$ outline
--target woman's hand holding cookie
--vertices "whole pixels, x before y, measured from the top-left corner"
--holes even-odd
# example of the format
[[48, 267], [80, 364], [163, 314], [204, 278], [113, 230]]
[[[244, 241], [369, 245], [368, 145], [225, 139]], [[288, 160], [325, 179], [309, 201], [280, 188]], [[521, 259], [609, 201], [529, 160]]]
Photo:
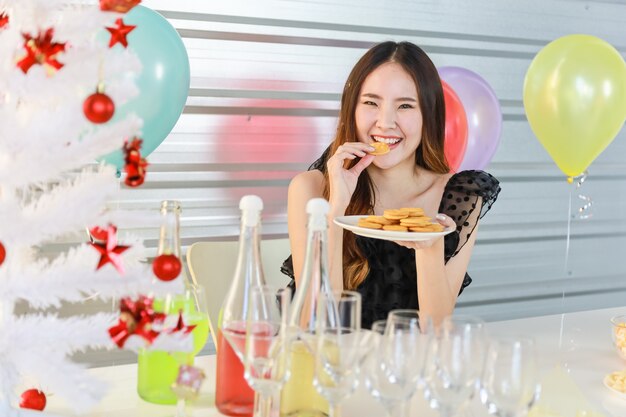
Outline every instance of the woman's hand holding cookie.
[[[373, 147], [367, 144], [360, 142], [344, 142], [337, 150], [327, 161], [327, 166], [330, 188], [330, 198], [331, 206], [346, 208], [354, 192], [359, 176], [365, 168], [370, 165], [375, 157], [368, 153], [374, 151]], [[346, 168], [348, 162], [357, 158], [362, 158], [351, 168]]]

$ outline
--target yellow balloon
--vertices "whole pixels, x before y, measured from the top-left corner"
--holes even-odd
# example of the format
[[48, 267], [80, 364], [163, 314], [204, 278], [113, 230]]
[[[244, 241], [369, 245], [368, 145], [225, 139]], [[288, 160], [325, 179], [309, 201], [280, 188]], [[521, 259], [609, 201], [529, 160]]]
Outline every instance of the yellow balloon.
[[620, 130], [626, 117], [626, 64], [619, 52], [608, 43], [594, 36], [577, 34], [565, 36], [548, 44], [534, 58], [525, 76], [523, 98], [525, 111], [532, 130], [559, 168], [568, 176], [579, 176], [612, 141]]

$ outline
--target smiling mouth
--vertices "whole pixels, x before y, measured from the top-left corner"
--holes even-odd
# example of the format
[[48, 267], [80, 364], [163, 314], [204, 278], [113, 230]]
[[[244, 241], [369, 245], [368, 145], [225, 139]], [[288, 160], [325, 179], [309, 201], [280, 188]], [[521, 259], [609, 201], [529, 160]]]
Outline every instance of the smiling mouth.
[[391, 146], [396, 144], [402, 141], [402, 138], [396, 137], [390, 137], [378, 136], [374, 135], [370, 137], [376, 142], [386, 143], [386, 144]]

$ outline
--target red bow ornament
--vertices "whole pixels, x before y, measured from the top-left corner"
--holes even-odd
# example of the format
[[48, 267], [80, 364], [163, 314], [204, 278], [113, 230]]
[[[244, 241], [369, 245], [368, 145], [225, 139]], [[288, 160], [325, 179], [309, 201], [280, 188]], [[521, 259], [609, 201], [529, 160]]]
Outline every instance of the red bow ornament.
[[145, 159], [141, 157], [140, 151], [143, 141], [140, 139], [135, 137], [130, 143], [125, 142], [123, 149], [125, 157], [125, 165], [124, 170], [127, 175], [124, 181], [126, 185], [133, 187], [137, 187], [143, 184], [147, 173], [146, 168], [149, 164]]
[[22, 35], [24, 39], [24, 47], [27, 55], [17, 62], [17, 66], [26, 74], [33, 65], [41, 65], [53, 70], [59, 70], [65, 65], [56, 60], [56, 56], [60, 53], [65, 51], [65, 43], [53, 42], [54, 30], [52, 27], [42, 32], [40, 31], [37, 37], [24, 33]]
[[122, 13], [126, 13], [141, 2], [141, 0], [100, 0], [100, 9], [103, 11], [109, 11]]
[[159, 336], [162, 325], [166, 317], [164, 313], [156, 313], [153, 309], [153, 299], [145, 296], [140, 296], [138, 300], [133, 300], [129, 298], [122, 298], [120, 305], [120, 317], [117, 324], [108, 329], [109, 335], [119, 348], [124, 348], [126, 342], [130, 336], [135, 335], [141, 337], [149, 346]]

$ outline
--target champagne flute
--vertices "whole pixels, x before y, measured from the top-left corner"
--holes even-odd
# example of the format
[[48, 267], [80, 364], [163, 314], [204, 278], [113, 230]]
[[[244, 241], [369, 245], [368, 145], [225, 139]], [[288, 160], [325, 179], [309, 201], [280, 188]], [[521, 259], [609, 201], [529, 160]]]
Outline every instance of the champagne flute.
[[291, 299], [291, 290], [287, 288], [279, 288], [265, 285], [258, 287], [252, 287], [248, 304], [248, 316], [246, 322], [246, 336], [244, 354], [244, 377], [252, 389], [256, 392], [254, 408], [254, 417], [270, 417], [272, 408], [272, 401], [289, 377], [289, 349], [293, 332], [288, 328], [286, 319]]
[[391, 417], [404, 417], [408, 415], [408, 402], [416, 390], [422, 374], [426, 348], [428, 342], [429, 334], [423, 330], [429, 321], [422, 318], [417, 310], [393, 310], [389, 314], [385, 324], [384, 334], [380, 334], [382, 322], [376, 322], [372, 328], [377, 340], [374, 350], [368, 359], [365, 374], [366, 385], [372, 395], [381, 402]]
[[537, 360], [533, 340], [526, 338], [505, 338], [492, 341], [489, 346], [480, 393], [481, 400], [488, 408], [490, 412], [500, 417], [517, 417], [525, 415], [537, 399], [540, 392], [540, 386], [538, 378]]
[[424, 378], [425, 386], [425, 396], [432, 408], [438, 408], [442, 417], [453, 417], [465, 403], [473, 397], [483, 369], [486, 344], [486, 332], [483, 321], [477, 317], [459, 315], [445, 317], [442, 322], [432, 329], [434, 334], [429, 347]]
[[313, 383], [317, 390], [329, 403], [329, 417], [338, 417], [340, 413], [340, 402], [354, 392], [358, 382], [358, 373], [359, 363], [362, 356], [361, 335], [360, 327], [361, 323], [361, 296], [358, 292], [350, 291], [334, 291], [329, 294], [320, 294], [318, 306], [318, 319], [316, 335], [315, 368]]

